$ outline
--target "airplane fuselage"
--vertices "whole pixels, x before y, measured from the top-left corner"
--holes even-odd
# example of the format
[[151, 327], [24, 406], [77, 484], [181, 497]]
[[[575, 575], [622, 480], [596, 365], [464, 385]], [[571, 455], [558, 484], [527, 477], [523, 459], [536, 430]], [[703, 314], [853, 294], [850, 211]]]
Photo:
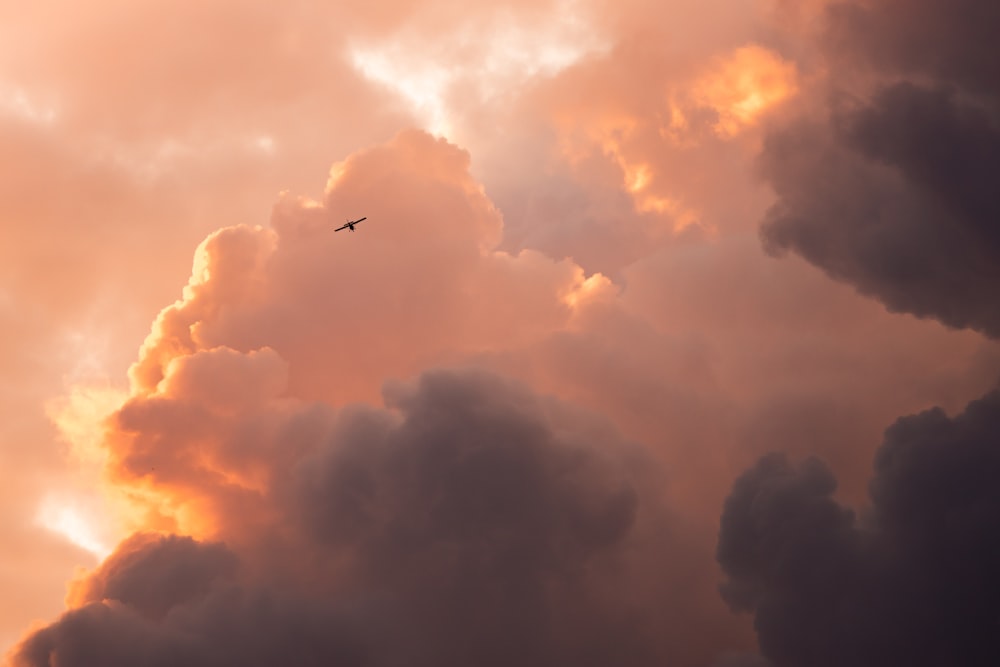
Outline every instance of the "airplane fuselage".
[[339, 231], [343, 229], [348, 229], [353, 232], [355, 229], [355, 225], [367, 219], [365, 216], [359, 219], [352, 221], [349, 220], [345, 222], [345, 224], [333, 231]]

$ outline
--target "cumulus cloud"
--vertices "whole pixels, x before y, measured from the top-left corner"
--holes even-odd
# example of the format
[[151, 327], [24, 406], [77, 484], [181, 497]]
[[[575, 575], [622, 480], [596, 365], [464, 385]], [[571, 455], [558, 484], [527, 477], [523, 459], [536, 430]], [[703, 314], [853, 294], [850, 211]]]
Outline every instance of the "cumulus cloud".
[[897, 420], [885, 433], [885, 440], [875, 456], [874, 476], [870, 482], [871, 506], [858, 514], [835, 500], [836, 479], [819, 459], [808, 459], [795, 466], [782, 455], [766, 456], [736, 481], [723, 511], [717, 556], [728, 578], [722, 592], [734, 608], [754, 612], [761, 652], [776, 665], [879, 665], [898, 662], [916, 665], [937, 665], [947, 661], [973, 665], [993, 664], [1000, 654], [996, 639], [1000, 605], [1000, 586], [995, 567], [1000, 545], [993, 527], [1000, 518], [1000, 499], [995, 482], [1000, 472], [1000, 393], [992, 392], [952, 418], [937, 408]]
[[[682, 44], [670, 28], [661, 32], [637, 31], [608, 51], [570, 67], [545, 85], [529, 90], [505, 117], [502, 150], [479, 137], [472, 139], [485, 180], [506, 215], [505, 248], [533, 247], [554, 257], [571, 256], [584, 267], [619, 278], [627, 267], [661, 249], [713, 240], [721, 233], [746, 225], [748, 207], [760, 206], [760, 189], [746, 177], [745, 163], [761, 120], [796, 94], [796, 65], [761, 44], [724, 34], [703, 44], [676, 46], [679, 52], [668, 51], [663, 43]], [[512, 155], [537, 162], [541, 168], [529, 174], [510, 168]], [[690, 20], [697, 22], [704, 8], [689, 7]], [[717, 197], [718, 184], [724, 183], [729, 195]]]
[[137, 533], [119, 545], [115, 553], [103, 562], [97, 570], [76, 586], [71, 597], [76, 605], [81, 606], [92, 602], [115, 601], [127, 606], [142, 616], [158, 621], [173, 607], [206, 593], [212, 582], [232, 571], [237, 563], [235, 557], [221, 544], [199, 544], [190, 538]]
[[[558, 332], [571, 333], [593, 309], [606, 308], [617, 292], [607, 279], [528, 250], [515, 255], [498, 250], [502, 219], [469, 172], [468, 154], [422, 132], [410, 131], [334, 166], [322, 200], [283, 196], [274, 209], [271, 228], [229, 227], [210, 235], [199, 249], [183, 297], [162, 311], [130, 372], [131, 393], [101, 426], [111, 492], [125, 496], [136, 526], [165, 535], [130, 538], [96, 571], [73, 586], [71, 612], [21, 643], [14, 664], [38, 664], [51, 653], [69, 665], [97, 657], [109, 664], [155, 658], [167, 664], [241, 660], [266, 664], [278, 655], [357, 656], [361, 664], [575, 663], [694, 664], [710, 660], [719, 645], [740, 645], [739, 630], [691, 580], [710, 581], [710, 566], [700, 554], [701, 537], [667, 508], [658, 467], [647, 448], [625, 440], [611, 422], [482, 371], [437, 371], [378, 389], [382, 379], [534, 347]], [[332, 232], [341, 211], [354, 211], [364, 200], [368, 219], [356, 234]], [[226, 638], [236, 632], [255, 635], [252, 653]], [[328, 623], [345, 629], [313, 635]]]
[[[771, 252], [794, 251], [830, 275], [881, 301], [888, 308], [998, 337], [1000, 325], [994, 294], [1000, 281], [996, 205], [990, 182], [1000, 154], [995, 46], [986, 33], [999, 24], [1000, 14], [990, 3], [883, 2], [833, 2], [823, 8], [821, 81], [797, 112], [774, 122], [765, 140], [759, 166], [778, 196], [761, 226], [765, 245]], [[993, 390], [952, 418], [940, 407], [899, 419], [885, 431], [868, 488], [868, 501], [854, 509], [844, 501], [834, 471], [817, 457], [793, 465], [785, 454], [767, 454], [735, 481], [722, 513], [716, 556], [727, 577], [720, 591], [734, 610], [752, 612], [761, 653], [774, 665], [993, 664], [1000, 654], [996, 640], [1000, 594], [992, 564], [1000, 553], [992, 526], [1000, 517], [1000, 498], [993, 487], [1000, 472], [1000, 394]]]
[[[274, 207], [271, 229], [236, 226], [215, 232], [199, 247], [192, 278], [181, 300], [161, 313], [130, 376], [137, 390], [154, 391], [167, 372], [166, 365], [180, 353], [226, 346], [245, 352], [269, 346], [290, 364], [290, 392], [338, 401], [375, 397], [383, 377], [408, 375], [429, 364], [454, 360], [476, 350], [523, 345], [567, 324], [573, 315], [573, 295], [581, 294], [586, 276], [571, 260], [553, 261], [530, 249], [514, 255], [496, 250], [502, 229], [502, 216], [469, 173], [469, 155], [455, 146], [419, 131], [405, 131], [386, 144], [361, 152], [334, 166], [322, 201], [285, 194]], [[346, 216], [367, 215], [362, 234], [333, 233]], [[612, 286], [598, 276], [587, 286], [597, 294], [613, 292]]]
[[[269, 482], [244, 503], [213, 507], [223, 515], [210, 532], [231, 546], [176, 536], [138, 535], [124, 542], [104, 564], [75, 587], [75, 609], [26, 639], [14, 655], [14, 665], [77, 664], [217, 664], [272, 664], [274, 659], [321, 662], [339, 657], [349, 664], [552, 664], [657, 664], [678, 647], [664, 646], [664, 633], [654, 623], [669, 600], [642, 594], [663, 575], [630, 555], [631, 550], [656, 545], [655, 536], [667, 524], [642, 450], [618, 437], [613, 428], [558, 402], [536, 396], [522, 386], [480, 371], [438, 371], [386, 389], [386, 408], [351, 407], [340, 410], [304, 402], [286, 411], [279, 427], [270, 430]], [[202, 437], [199, 456], [174, 450], [174, 442], [157, 440], [163, 456], [176, 455], [184, 475], [197, 480], [213, 442]], [[263, 409], [257, 404], [241, 410], [239, 419], [254, 422]], [[146, 414], [147, 424], [130, 423], [129, 430], [157, 428], [159, 421]]]
[[[585, 663], [706, 665], [759, 663], [745, 617], [730, 616], [716, 592], [715, 527], [733, 473], [768, 449], [824, 454], [847, 496], [857, 493], [871, 446], [890, 417], [938, 403], [954, 409], [993, 380], [998, 361], [979, 336], [893, 316], [799, 261], [769, 262], [753, 234], [769, 194], [746, 174], [761, 128], [789, 105], [814, 102], [815, 70], [763, 23], [761, 4], [711, 0], [481, 4], [401, 1], [360, 6], [229, 2], [201, 5], [96, 3], [81, 11], [43, 3], [0, 15], [0, 139], [12, 164], [0, 213], [16, 223], [0, 230], [0, 321], [11, 335], [0, 359], [4, 374], [3, 519], [34, 513], [42, 487], [56, 517], [77, 508], [73, 530], [47, 525], [84, 544], [99, 496], [40, 473], [35, 458], [58, 459], [49, 430], [21, 426], [42, 401], [93, 368], [122, 379], [152, 316], [174, 297], [200, 238], [191, 278], [177, 302], [161, 311], [113, 407], [54, 405], [63, 434], [101, 445], [87, 461], [107, 466], [103, 489], [135, 535], [71, 588], [68, 613], [27, 639], [16, 654], [25, 664], [45, 664], [51, 654], [70, 664], [283, 664], [291, 654], [320, 664]], [[900, 184], [943, 181], [894, 118], [918, 96], [928, 123], [960, 106], [956, 145], [969, 156], [988, 115], [989, 71], [963, 78], [913, 47], [948, 22], [916, 20], [933, 32], [883, 47], [850, 25], [894, 26], [872, 6], [828, 20], [827, 55], [842, 73], [888, 71], [882, 106], [844, 105], [839, 127], [819, 123], [820, 137], [857, 162], [899, 168]], [[2, 535], [20, 566], [0, 574], [11, 603], [0, 610], [0, 643], [32, 618], [50, 618], [77, 554], [50, 549], [52, 564], [11, 527]], [[973, 179], [940, 186], [940, 203], [973, 215], [992, 210]], [[909, 74], [913, 90], [888, 88], [900, 71], [957, 77], [963, 89], [952, 93]], [[838, 81], [870, 102], [879, 83], [846, 75]], [[451, 142], [403, 127], [422, 122], [445, 132]], [[331, 228], [365, 214], [357, 235]], [[37, 582], [48, 567], [48, 605]]]
[[308, 192], [333, 157], [393, 134], [407, 117], [380, 104], [385, 99], [330, 50], [338, 42], [322, 14], [309, 21], [273, 6], [226, 3], [207, 7], [156, 1], [134, 8], [114, 2], [97, 2], [84, 11], [44, 1], [22, 12], [0, 7], [0, 145], [4, 168], [0, 214], [0, 319], [4, 345], [0, 353], [0, 409], [6, 416], [0, 428], [0, 485], [4, 490], [0, 511], [10, 567], [0, 572], [0, 585], [10, 601], [0, 612], [0, 645], [7, 646], [25, 625], [60, 608], [66, 580], [76, 565], [91, 565], [93, 557], [70, 544], [55, 546], [51, 540], [76, 539], [88, 529], [65, 519], [95, 496], [94, 479], [75, 464], [46, 415], [45, 403], [81, 381], [117, 386], [152, 318], [188, 274], [191, 248], [211, 230], [249, 220], [263, 222], [276, 192], [288, 186]]
[[1000, 237], [993, 175], [1000, 166], [1000, 94], [996, 46], [988, 35], [1000, 25], [1000, 10], [990, 2], [835, 2], [826, 7], [823, 41], [827, 76], [814, 93], [828, 100], [821, 111], [812, 110], [777, 124], [768, 135], [760, 160], [760, 169], [779, 197], [765, 217], [761, 233], [771, 252], [795, 251], [837, 279], [847, 281], [893, 310], [938, 319], [951, 327], [969, 327], [995, 337], [1000, 335], [1000, 313], [992, 297], [1000, 281]]

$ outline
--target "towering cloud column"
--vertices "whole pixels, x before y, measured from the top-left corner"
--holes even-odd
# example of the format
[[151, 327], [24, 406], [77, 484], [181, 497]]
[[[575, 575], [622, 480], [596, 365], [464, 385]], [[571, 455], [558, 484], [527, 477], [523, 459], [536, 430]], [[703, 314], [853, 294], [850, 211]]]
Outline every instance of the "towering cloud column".
[[[760, 165], [779, 196], [762, 227], [764, 242], [774, 251], [791, 250], [893, 309], [1000, 337], [1000, 206], [995, 192], [1000, 164], [1000, 4], [967, 0], [956, 2], [880, 0], [830, 3], [824, 14], [827, 77], [819, 92], [827, 102], [775, 128], [767, 139]], [[1000, 662], [1000, 394], [995, 390], [951, 418], [938, 408], [900, 419], [888, 429], [875, 459], [869, 506], [857, 515], [834, 499], [836, 480], [824, 463], [812, 458], [795, 467], [782, 455], [766, 456], [736, 481], [722, 516], [717, 558], [728, 577], [722, 593], [734, 608], [753, 612], [761, 651], [777, 667], [853, 665], [991, 665]]]

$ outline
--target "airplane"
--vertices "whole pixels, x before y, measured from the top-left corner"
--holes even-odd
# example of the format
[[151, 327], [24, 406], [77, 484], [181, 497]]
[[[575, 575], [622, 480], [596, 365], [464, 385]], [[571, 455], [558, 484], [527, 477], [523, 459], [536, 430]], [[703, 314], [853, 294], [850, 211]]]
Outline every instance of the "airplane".
[[355, 231], [354, 226], [362, 221], [366, 220], [366, 216], [354, 221], [348, 221], [342, 226], [333, 231], [339, 231], [344, 229], [348, 229], [353, 232]]

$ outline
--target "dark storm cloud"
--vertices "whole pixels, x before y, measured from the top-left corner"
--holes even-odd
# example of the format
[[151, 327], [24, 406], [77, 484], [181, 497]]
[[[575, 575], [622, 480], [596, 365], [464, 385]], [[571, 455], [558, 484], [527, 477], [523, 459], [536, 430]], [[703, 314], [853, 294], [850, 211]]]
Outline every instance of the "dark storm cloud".
[[[513, 389], [497, 377], [486, 375], [470, 378], [436, 373], [424, 377], [418, 390], [394, 387], [388, 391], [389, 407], [401, 410], [408, 418], [391, 431], [372, 427], [364, 435], [360, 429], [343, 446], [324, 451], [320, 462], [307, 461], [301, 474], [312, 478], [300, 486], [304, 510], [314, 509], [309, 523], [320, 537], [354, 524], [369, 530], [387, 528], [372, 520], [380, 512], [407, 519], [397, 526], [409, 535], [390, 540], [402, 544], [421, 544], [445, 539], [474, 538], [495, 544], [510, 542], [515, 551], [560, 549], [579, 551], [580, 556], [620, 540], [633, 523], [637, 502], [636, 493], [617, 469], [621, 465], [589, 442], [565, 442], [554, 433], [551, 421], [533, 396]], [[347, 519], [364, 513], [364, 522]]]
[[821, 461], [812, 458], [795, 467], [782, 455], [768, 455], [738, 479], [724, 507], [717, 556], [728, 578], [722, 592], [734, 608], [753, 611], [761, 652], [777, 667], [853, 665], [991, 665], [1000, 663], [1000, 539], [1000, 411], [1000, 391], [970, 403], [965, 412], [951, 419], [938, 408], [900, 419], [886, 431], [885, 440], [875, 459], [875, 474], [870, 486], [872, 507], [860, 518], [833, 499], [837, 481]]
[[[669, 656], [656, 620], [669, 600], [645, 595], [645, 589], [661, 585], [663, 573], [630, 560], [631, 549], [668, 548], [648, 537], [670, 526], [649, 485], [650, 466], [633, 446], [619, 438], [608, 424], [492, 375], [476, 372], [434, 372], [414, 384], [387, 388], [387, 410], [347, 407], [338, 414], [305, 410], [289, 420], [322, 419], [328, 426], [297, 431], [330, 434], [285, 451], [308, 452], [276, 466], [268, 513], [259, 523], [234, 522], [242, 532], [223, 544], [197, 542], [189, 538], [140, 536], [130, 539], [81, 585], [83, 605], [25, 640], [16, 653], [14, 665], [132, 665], [301, 664], [370, 665], [655, 665]], [[682, 556], [681, 543], [670, 546], [674, 560]]]
[[834, 277], [854, 284], [861, 292], [879, 298], [889, 309], [935, 318], [952, 327], [967, 327], [1000, 337], [1000, 309], [994, 297], [1000, 285], [1000, 202], [996, 195], [1000, 157], [1000, 48], [994, 36], [1000, 29], [1000, 4], [973, 0], [959, 2], [886, 0], [872, 3], [836, 3], [827, 8], [825, 42], [829, 75], [823, 94], [828, 98], [825, 118], [796, 118], [770, 131], [759, 163], [777, 195], [777, 201], [766, 216], [761, 230], [765, 244], [772, 253], [792, 249]]
[[[884, 1], [831, 3], [826, 12], [824, 114], [796, 117], [770, 131], [759, 164], [778, 195], [761, 228], [766, 247], [773, 252], [791, 250], [890, 308], [1000, 338], [1000, 202], [995, 193], [1000, 164], [1000, 52], [995, 37], [1000, 26], [1000, 5], [992, 2]], [[722, 515], [717, 556], [727, 577], [721, 593], [734, 609], [753, 612], [761, 653], [777, 667], [904, 664], [918, 666], [999, 664], [1000, 656], [1000, 548], [1000, 392], [992, 392], [952, 419], [938, 408], [900, 419], [886, 431], [869, 487], [871, 503], [859, 516], [833, 498], [838, 482], [823, 462], [811, 458], [795, 467], [783, 455], [767, 455], [736, 481]]]
[[[533, 398], [490, 376], [481, 376], [474, 381], [447, 375], [425, 376], [418, 391], [390, 392], [390, 404], [408, 416], [399, 427], [375, 437], [353, 439], [348, 445], [324, 452], [321, 462], [306, 461], [303, 471], [311, 480], [298, 486], [309, 529], [318, 540], [361, 548], [355, 578], [371, 589], [388, 586], [401, 595], [410, 615], [425, 636], [438, 638], [428, 659], [431, 664], [597, 664], [615, 657], [591, 638], [615, 636], [626, 654], [642, 643], [639, 633], [614, 628], [616, 611], [585, 600], [594, 593], [586, 583], [587, 572], [621, 545], [635, 523], [638, 499], [620, 460], [601, 451], [592, 438], [557, 415], [547, 416]], [[589, 627], [588, 638], [577, 635], [581, 625]]]
[[[367, 615], [363, 604], [345, 608], [348, 601], [301, 597], [254, 585], [218, 584], [203, 596], [177, 604], [161, 622], [151, 621], [131, 606], [112, 600], [92, 603], [65, 613], [57, 622], [29, 636], [13, 653], [14, 667], [33, 665], [88, 666], [147, 665], [151, 667], [219, 667], [237, 665], [268, 667], [285, 664], [348, 667], [376, 664], [372, 656], [381, 649], [368, 637], [361, 639], [370, 628], [356, 623]], [[147, 544], [148, 555], [156, 561], [155, 546]], [[170, 565], [159, 559], [161, 569]]]
[[713, 663], [711, 667], [771, 667], [770, 663], [760, 655], [752, 653], [730, 653], [722, 656]]
[[1000, 78], [1000, 62], [997, 58], [996, 31], [1000, 18], [1000, 6], [989, 0], [876, 0], [867, 2], [831, 2], [827, 10], [828, 29], [826, 36], [826, 45], [831, 55], [856, 67], [906, 75], [926, 75], [936, 79], [952, 81], [976, 92], [986, 92], [995, 96]]
[[78, 593], [81, 602], [98, 602], [104, 600], [112, 600], [122, 603], [141, 615], [154, 619], [160, 619], [172, 608], [207, 592], [212, 583], [235, 568], [237, 558], [221, 544], [199, 544], [189, 537], [167, 536], [163, 537], [139, 533], [119, 545], [115, 553], [103, 562], [96, 572], [89, 576]]
[[[65, 614], [57, 622], [27, 638], [14, 655], [13, 665], [148, 665], [152, 667], [246, 665], [360, 665], [358, 634], [352, 631], [349, 617], [338, 607], [343, 601], [303, 598], [234, 579], [238, 558], [222, 544], [199, 543], [187, 537], [137, 535], [122, 543], [116, 552], [85, 583], [84, 605]], [[351, 613], [360, 618], [365, 609], [359, 608]]]

